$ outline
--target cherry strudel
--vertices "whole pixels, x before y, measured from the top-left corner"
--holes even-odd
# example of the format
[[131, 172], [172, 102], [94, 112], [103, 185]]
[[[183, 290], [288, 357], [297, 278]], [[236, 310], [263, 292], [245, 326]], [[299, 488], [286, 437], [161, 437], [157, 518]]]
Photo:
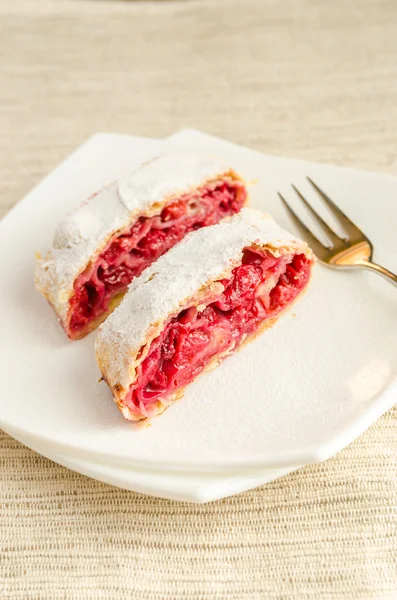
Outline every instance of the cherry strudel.
[[182, 154], [163, 155], [147, 162], [127, 178], [112, 183], [90, 198], [61, 222], [55, 233], [53, 245], [45, 258], [38, 257], [36, 273], [36, 286], [53, 307], [68, 336], [72, 339], [80, 339], [100, 324], [120, 301], [131, 281], [147, 267], [184, 237], [188, 232], [217, 223], [223, 218], [234, 214], [240, 210], [247, 198], [246, 184], [230, 167], [213, 157]]
[[100, 328], [96, 341], [96, 357], [104, 378], [108, 384], [121, 411], [127, 419], [135, 421], [159, 414], [173, 401], [182, 396], [184, 387], [202, 372], [216, 366], [242, 343], [274, 323], [282, 311], [292, 303], [308, 284], [314, 259], [313, 255], [307, 244], [282, 229], [268, 216], [244, 207], [240, 213], [215, 225], [190, 234], [133, 282], [121, 304]]

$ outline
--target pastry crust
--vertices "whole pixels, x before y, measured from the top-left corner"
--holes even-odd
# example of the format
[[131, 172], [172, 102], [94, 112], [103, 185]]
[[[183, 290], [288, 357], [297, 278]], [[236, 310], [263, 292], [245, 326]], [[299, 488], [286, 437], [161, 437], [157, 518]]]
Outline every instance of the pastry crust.
[[[175, 153], [157, 157], [143, 164], [128, 177], [111, 183], [92, 196], [61, 222], [56, 230], [52, 247], [43, 259], [38, 253], [35, 277], [35, 284], [38, 291], [42, 293], [55, 310], [63, 327], [67, 332], [71, 315], [70, 301], [74, 293], [74, 284], [78, 276], [94, 263], [112, 239], [129, 227], [141, 216], [150, 217], [160, 214], [165, 205], [181, 195], [193, 192], [198, 188], [220, 181], [243, 181], [232, 168], [216, 157]], [[89, 331], [107, 317], [107, 313], [88, 326]], [[84, 330], [82, 336], [89, 332]]]
[[[174, 395], [152, 407], [150, 415], [133, 414], [123, 401], [136, 378], [136, 369], [148, 353], [152, 340], [158, 336], [170, 319], [189, 306], [208, 303], [222, 291], [220, 280], [229, 278], [233, 269], [241, 263], [244, 249], [248, 248], [265, 250], [277, 257], [287, 254], [304, 254], [311, 262], [315, 258], [307, 244], [279, 227], [271, 217], [253, 209], [243, 208], [241, 212], [217, 224], [189, 234], [166, 254], [161, 257], [139, 277], [133, 281], [121, 304], [101, 326], [95, 344], [98, 365], [114, 396], [115, 401], [126, 418], [132, 420], [137, 420], [160, 413], [182, 393], [179, 388]], [[270, 319], [263, 324], [263, 329], [271, 326], [276, 319]], [[222, 357], [215, 357], [215, 362], [220, 361]], [[207, 365], [207, 370], [215, 365]]]

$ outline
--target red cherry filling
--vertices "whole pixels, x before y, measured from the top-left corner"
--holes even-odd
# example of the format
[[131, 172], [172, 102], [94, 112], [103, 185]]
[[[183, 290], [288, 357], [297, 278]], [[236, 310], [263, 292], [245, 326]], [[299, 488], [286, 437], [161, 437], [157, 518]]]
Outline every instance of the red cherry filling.
[[187, 194], [166, 205], [159, 215], [151, 217], [140, 217], [130, 229], [123, 232], [111, 241], [95, 262], [75, 280], [74, 295], [71, 300], [71, 316], [68, 335], [72, 338], [78, 338], [90, 329], [90, 324], [98, 319], [107, 311], [114, 297], [125, 292], [132, 279], [140, 275], [144, 269], [177, 243], [190, 231], [217, 223], [223, 218], [238, 212], [246, 200], [246, 189], [241, 181], [228, 180], [223, 182], [216, 182], [197, 191], [193, 194]]
[[229, 353], [242, 342], [245, 337], [255, 332], [266, 320], [274, 317], [289, 304], [293, 301], [309, 280], [311, 263], [303, 254], [286, 256], [277, 258], [268, 252], [261, 252], [248, 249], [244, 253], [242, 264], [234, 269], [230, 278], [221, 281], [224, 291], [204, 305], [189, 307], [170, 319], [163, 332], [151, 342], [149, 353], [139, 366], [137, 380], [131, 387], [125, 401], [132, 412], [144, 415], [150, 414], [150, 404], [169, 397], [175, 390], [188, 384], [217, 356]]

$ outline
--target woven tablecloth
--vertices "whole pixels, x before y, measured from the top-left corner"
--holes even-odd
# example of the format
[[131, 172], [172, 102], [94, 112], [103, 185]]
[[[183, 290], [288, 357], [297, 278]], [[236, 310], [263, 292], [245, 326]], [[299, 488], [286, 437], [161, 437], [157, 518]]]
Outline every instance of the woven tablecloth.
[[[0, 0], [0, 209], [2, 215], [67, 154], [95, 131], [108, 131], [161, 137], [189, 125], [266, 152], [390, 172], [396, 171], [397, 91], [397, 0], [365, 0], [361, 2], [297, 0], [188, 0], [153, 2], [131, 2], [71, 0]], [[83, 477], [42, 458], [4, 434], [0, 434], [0, 598], [25, 599], [230, 599], [397, 599], [397, 409], [383, 416], [367, 433], [331, 461], [306, 468], [254, 491], [202, 506], [159, 500], [120, 490]]]

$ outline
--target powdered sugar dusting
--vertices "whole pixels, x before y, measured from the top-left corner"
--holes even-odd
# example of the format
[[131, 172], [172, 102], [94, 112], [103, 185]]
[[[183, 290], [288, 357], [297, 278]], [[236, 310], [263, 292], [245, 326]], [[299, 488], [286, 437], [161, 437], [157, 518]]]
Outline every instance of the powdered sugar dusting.
[[128, 291], [121, 304], [100, 328], [96, 342], [96, 350], [98, 362], [110, 386], [121, 385], [124, 391], [117, 395], [122, 399], [134, 379], [134, 362], [141, 347], [148, 341], [148, 337], [161, 330], [162, 325], [169, 315], [176, 313], [191, 298], [197, 297], [198, 291], [215, 280], [228, 275], [235, 266], [241, 262], [243, 249], [251, 245], [269, 248], [273, 253], [300, 252], [312, 258], [312, 253], [306, 244], [278, 226], [271, 217], [252, 209], [244, 208], [240, 213], [215, 225], [192, 232], [130, 284]]
[[205, 181], [227, 172], [231, 169], [218, 158], [209, 156], [200, 156], [189, 154], [182, 155], [168, 154], [146, 163], [131, 176], [119, 181], [117, 185], [120, 202], [131, 212], [145, 208], [154, 203], [162, 202], [166, 197], [185, 192], [199, 186]]
[[90, 261], [96, 259], [110, 238], [116, 233], [126, 228], [141, 214], [150, 216], [161, 212], [161, 206], [167, 202], [175, 195], [180, 195], [189, 192], [211, 180], [229, 173], [231, 169], [218, 158], [191, 154], [172, 153], [155, 158], [144, 164], [127, 177], [109, 184], [82, 204], [60, 223], [55, 233], [53, 245], [44, 259], [39, 259], [36, 271], [36, 286], [49, 300], [65, 325], [67, 318], [70, 298], [73, 292], [73, 285], [76, 278], [86, 267]]

